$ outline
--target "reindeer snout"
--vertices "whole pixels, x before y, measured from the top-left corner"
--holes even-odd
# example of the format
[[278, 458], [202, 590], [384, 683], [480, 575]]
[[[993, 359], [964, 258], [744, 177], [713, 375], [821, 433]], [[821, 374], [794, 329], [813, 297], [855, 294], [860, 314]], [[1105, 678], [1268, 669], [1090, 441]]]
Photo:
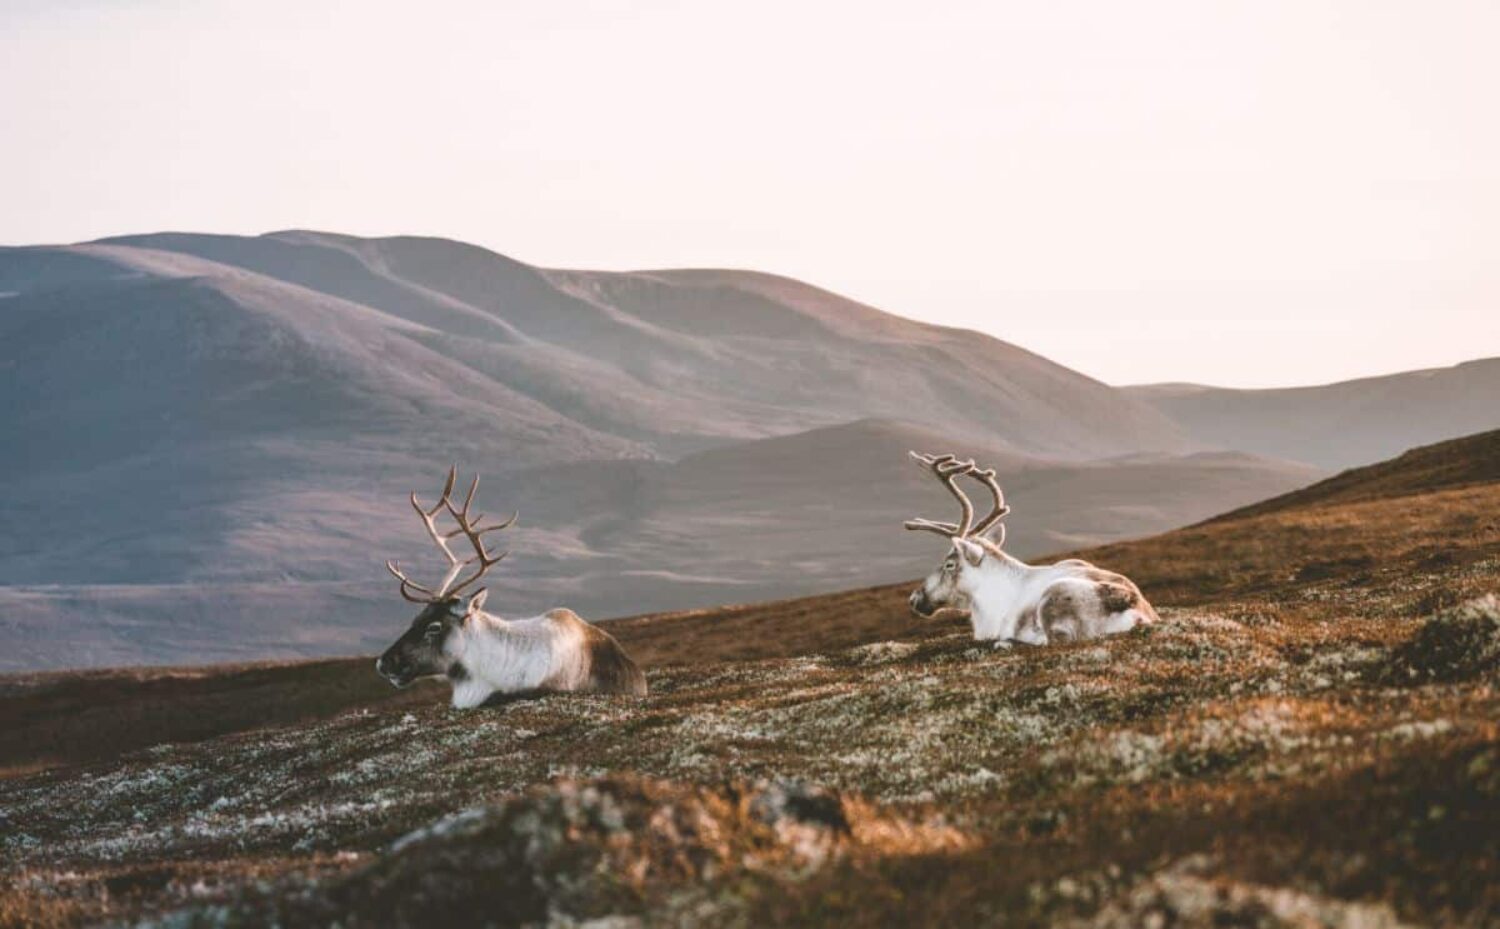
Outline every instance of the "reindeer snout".
[[926, 618], [932, 614], [933, 607], [924, 587], [912, 591], [908, 601], [910, 610], [919, 617]]
[[394, 686], [401, 688], [408, 682], [403, 669], [396, 667], [394, 662], [387, 662], [387, 655], [382, 655], [375, 663], [376, 672]]

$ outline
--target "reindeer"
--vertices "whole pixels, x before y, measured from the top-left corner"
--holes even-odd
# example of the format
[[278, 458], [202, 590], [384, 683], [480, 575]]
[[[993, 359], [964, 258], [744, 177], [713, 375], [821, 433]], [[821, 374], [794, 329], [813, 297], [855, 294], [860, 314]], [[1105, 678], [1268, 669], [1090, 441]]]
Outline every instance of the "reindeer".
[[[424, 676], [446, 675], [452, 684], [452, 705], [459, 708], [477, 707], [494, 695], [576, 692], [646, 695], [646, 678], [613, 637], [566, 609], [554, 609], [536, 617], [508, 620], [484, 611], [487, 589], [478, 589], [465, 601], [459, 596], [509, 553], [490, 554], [481, 537], [512, 526], [518, 514], [494, 525], [481, 527], [483, 516], [469, 516], [479, 479], [476, 474], [461, 508], [451, 498], [458, 472], [455, 465], [449, 472], [440, 500], [426, 509], [412, 492], [409, 502], [449, 565], [441, 581], [431, 589], [411, 581], [394, 560], [386, 563], [387, 570], [399, 580], [402, 598], [424, 606], [409, 628], [376, 662], [376, 671], [399, 689]], [[466, 538], [476, 554], [462, 561], [450, 548], [449, 541], [461, 535]], [[458, 528], [441, 531], [436, 518], [445, 510]], [[478, 566], [465, 578], [458, 577], [471, 566]]]
[[[904, 522], [905, 529], [935, 532], [951, 539], [951, 551], [943, 562], [908, 599], [912, 612], [927, 619], [944, 610], [967, 610], [976, 640], [993, 640], [997, 649], [1018, 642], [1037, 645], [1122, 633], [1157, 620], [1155, 611], [1128, 578], [1074, 558], [1046, 566], [1031, 566], [1003, 552], [1004, 525], [1000, 522], [1009, 510], [993, 469], [980, 469], [973, 460], [959, 460], [955, 455], [926, 455], [912, 451], [909, 455], [940, 480], [959, 502], [962, 516], [956, 524], [917, 518]], [[991, 511], [976, 522], [973, 503], [955, 481], [965, 476], [981, 481], [993, 496]], [[998, 525], [998, 536], [992, 540], [985, 534]]]

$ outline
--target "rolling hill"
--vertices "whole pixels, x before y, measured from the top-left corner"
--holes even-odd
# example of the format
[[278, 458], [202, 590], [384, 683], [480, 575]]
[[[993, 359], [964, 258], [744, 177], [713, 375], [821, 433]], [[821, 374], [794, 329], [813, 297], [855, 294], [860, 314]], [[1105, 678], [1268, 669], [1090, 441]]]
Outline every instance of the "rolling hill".
[[[430, 494], [449, 461], [483, 471], [482, 506], [522, 512], [498, 592], [512, 613], [565, 604], [600, 617], [838, 589], [920, 569], [932, 552], [895, 526], [912, 511], [945, 505], [903, 461], [910, 444], [968, 450], [1005, 465], [1018, 509], [1011, 539], [1022, 554], [1150, 533], [1311, 481], [1318, 471], [1243, 455], [1200, 454], [1160, 412], [1111, 388], [994, 338], [910, 322], [783, 277], [736, 271], [583, 272], [539, 269], [463, 243], [419, 238], [363, 239], [306, 231], [251, 237], [163, 234], [76, 245], [0, 249], [0, 397], [0, 479], [0, 667], [13, 669], [326, 655], [372, 647], [406, 615], [379, 566], [387, 556], [420, 566], [431, 556], [403, 501], [412, 488]], [[860, 462], [858, 480], [829, 481], [846, 459]]]
[[1500, 481], [1493, 476], [1493, 434], [1397, 458], [1350, 497], [1334, 486], [1157, 536], [1079, 553], [1132, 576], [1163, 613], [1159, 625], [1117, 638], [1011, 651], [977, 647], [955, 621], [914, 622], [904, 605], [910, 582], [794, 600], [622, 620], [613, 630], [647, 669], [653, 691], [647, 699], [557, 696], [462, 712], [447, 709], [441, 684], [391, 691], [362, 659], [245, 667], [38, 674], [0, 680], [0, 919], [30, 927], [149, 920], [178, 924], [403, 925], [605, 920], [704, 925], [959, 925], [994, 919], [1021, 925], [1333, 926], [1484, 925], [1500, 903], [1500, 705], [1500, 601], [1484, 595], [1500, 586]]
[[1143, 450], [1172, 451], [1190, 447], [1164, 416], [1104, 385], [995, 338], [905, 320], [796, 281], [759, 273], [728, 271], [583, 272], [539, 269], [461, 242], [411, 237], [371, 239], [298, 231], [254, 237], [167, 234], [111, 239], [109, 247], [187, 255], [345, 299], [426, 328], [425, 340], [479, 372], [588, 426], [652, 444], [666, 457], [732, 440], [782, 434], [869, 417], [910, 418], [915, 409], [934, 430], [1036, 454], [1085, 458]]
[[[1044, 562], [1078, 556], [1129, 574], [1158, 607], [1211, 611], [1248, 609], [1262, 598], [1296, 603], [1304, 614], [1323, 617], [1343, 609], [1343, 598], [1298, 597], [1298, 590], [1357, 589], [1371, 584], [1376, 554], [1385, 559], [1376, 572], [1382, 608], [1421, 614], [1485, 592], [1500, 582], [1500, 522], [1474, 522], [1500, 508], [1500, 475], [1494, 472], [1496, 431], [1417, 449], [1362, 471], [1381, 475], [1378, 483], [1351, 499], [1337, 492], [1343, 475], [1159, 535], [1058, 554]], [[247, 728], [316, 718], [361, 706], [427, 704], [446, 692], [444, 682], [419, 683], [414, 690], [396, 691], [372, 671], [369, 657], [214, 666], [48, 671], [0, 676], [0, 770], [94, 759], [162, 741], [187, 741]], [[795, 657], [893, 640], [918, 638], [967, 625], [954, 620], [920, 621], [907, 608], [906, 596], [918, 580], [915, 572], [909, 579], [818, 595], [624, 617], [608, 626], [643, 666], [701, 665]], [[1430, 464], [1439, 456], [1449, 467], [1435, 476]], [[371, 650], [383, 649], [400, 629], [392, 629]]]
[[[511, 500], [521, 501], [522, 520], [504, 544], [515, 552], [489, 581], [503, 612], [523, 615], [563, 603], [599, 618], [847, 588], [925, 570], [942, 552], [936, 539], [899, 528], [912, 514], [948, 514], [953, 501], [905, 457], [908, 448], [955, 448], [1001, 466], [1012, 507], [1007, 546], [1022, 557], [1153, 532], [1202, 519], [1216, 511], [1308, 483], [1322, 474], [1312, 468], [1232, 453], [1149, 456], [1094, 462], [1053, 461], [951, 442], [910, 424], [869, 420], [789, 436], [739, 443], [668, 462], [628, 459], [583, 461], [518, 469], [481, 484], [483, 504], [501, 512]], [[389, 555], [430, 571], [435, 556], [398, 490], [378, 496], [350, 475], [335, 489], [286, 488], [288, 451], [270, 472], [277, 476], [260, 499], [223, 498], [222, 536], [208, 552], [192, 520], [209, 521], [213, 498], [180, 515], [146, 521], [147, 502], [138, 495], [123, 509], [154, 529], [109, 519], [108, 487], [95, 485], [70, 505], [99, 512], [67, 565], [94, 564], [99, 537], [128, 540], [174, 569], [170, 583], [67, 583], [69, 567], [48, 563], [56, 583], [0, 588], [0, 635], [14, 643], [0, 659], [1, 670], [325, 655], [375, 647], [407, 621], [409, 610], [379, 565]], [[60, 508], [41, 495], [29, 501], [29, 519], [52, 520]], [[436, 474], [412, 479], [425, 495], [433, 492]], [[99, 572], [126, 559], [121, 552], [91, 570]], [[67, 615], [90, 617], [87, 625], [62, 621]]]
[[1500, 358], [1486, 358], [1446, 368], [1413, 371], [1310, 387], [1251, 390], [1228, 389], [1188, 384], [1149, 385], [1121, 388], [1128, 394], [1154, 406], [1201, 443], [1338, 469], [1373, 463], [1419, 445], [1500, 427]]
[[[898, 529], [903, 520], [923, 514], [949, 518], [955, 507], [950, 497], [905, 455], [908, 449], [955, 451], [999, 468], [1012, 513], [1007, 520], [1006, 548], [1023, 557], [1147, 534], [1202, 519], [1235, 501], [1257, 500], [1317, 479], [1315, 468], [1235, 453], [1199, 453], [1185, 456], [1141, 455], [1090, 462], [1070, 462], [1024, 456], [967, 442], [955, 442], [927, 429], [889, 419], [863, 421], [696, 453], [666, 467], [650, 469], [633, 499], [629, 522], [607, 522], [587, 534], [597, 547], [626, 554], [641, 549], [632, 563], [759, 582], [731, 600], [744, 600], [814, 589], [837, 589], [926, 569], [942, 550], [939, 540]], [[787, 577], [787, 564], [796, 565], [797, 578]]]
[[1231, 519], [1308, 506], [1370, 501], [1423, 493], [1435, 490], [1489, 484], [1500, 480], [1500, 429], [1412, 449], [1391, 460], [1348, 470], [1295, 491], [1233, 511], [1218, 518]]

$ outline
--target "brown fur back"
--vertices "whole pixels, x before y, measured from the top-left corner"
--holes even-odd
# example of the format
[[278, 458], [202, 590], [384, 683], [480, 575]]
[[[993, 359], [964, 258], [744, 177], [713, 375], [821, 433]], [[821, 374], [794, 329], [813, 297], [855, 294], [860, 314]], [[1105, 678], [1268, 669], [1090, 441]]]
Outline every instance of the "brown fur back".
[[1133, 610], [1149, 623], [1157, 620], [1156, 613], [1133, 582], [1124, 576], [1076, 559], [1061, 563], [1078, 571], [1068, 584], [1059, 584], [1051, 588], [1037, 606], [1027, 610], [1021, 617], [1020, 631], [1040, 631], [1049, 639], [1066, 641], [1095, 634], [1086, 632], [1089, 624], [1101, 618]]
[[1158, 619], [1154, 609], [1141, 593], [1135, 583], [1123, 575], [1088, 565], [1087, 578], [1096, 584], [1096, 591], [1101, 605], [1107, 612], [1115, 613], [1132, 608], [1153, 622]]
[[646, 696], [648, 689], [645, 676], [616, 640], [601, 628], [586, 621], [570, 610], [554, 609], [546, 615], [555, 622], [575, 625], [583, 635], [589, 658], [592, 692]]

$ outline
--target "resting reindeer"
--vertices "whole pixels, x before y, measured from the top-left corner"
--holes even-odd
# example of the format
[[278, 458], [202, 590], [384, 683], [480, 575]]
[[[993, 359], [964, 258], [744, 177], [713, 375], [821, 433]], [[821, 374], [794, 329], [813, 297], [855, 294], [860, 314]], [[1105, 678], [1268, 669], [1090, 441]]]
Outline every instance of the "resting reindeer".
[[[483, 611], [487, 591], [481, 588], [464, 601], [458, 595], [477, 581], [509, 552], [493, 555], [487, 551], [481, 536], [510, 526], [517, 516], [488, 527], [479, 526], [484, 516], [469, 517], [479, 477], [474, 478], [462, 507], [455, 506], [451, 497], [456, 478], [456, 466], [449, 472], [440, 501], [424, 509], [413, 492], [409, 501], [450, 566], [441, 581], [431, 589], [411, 581], [392, 560], [386, 568], [400, 581], [403, 598], [424, 605], [407, 632], [376, 661], [376, 671], [399, 688], [423, 676], [446, 675], [452, 683], [452, 705], [463, 709], [478, 706], [495, 694], [580, 692], [646, 695], [646, 678], [613, 637], [565, 609], [554, 609], [538, 617], [510, 620]], [[448, 542], [461, 534], [467, 539], [476, 554], [463, 561], [449, 548]], [[437, 517], [446, 510], [458, 527], [446, 532], [438, 528]], [[460, 580], [462, 571], [477, 565], [470, 575]]]
[[[976, 640], [994, 640], [999, 648], [1017, 642], [1036, 645], [1121, 633], [1157, 619], [1154, 610], [1129, 579], [1073, 558], [1048, 566], [1030, 566], [1003, 552], [1004, 526], [999, 522], [1009, 511], [993, 469], [980, 469], [973, 460], [959, 460], [953, 455], [934, 456], [910, 452], [911, 456], [938, 478], [962, 506], [959, 523], [943, 523], [920, 518], [907, 521], [904, 528], [934, 532], [951, 539], [952, 549], [942, 564], [909, 598], [910, 608], [925, 619], [944, 609], [967, 610]], [[975, 523], [973, 504], [955, 481], [967, 475], [983, 483], [993, 495], [992, 511]], [[998, 537], [992, 540], [984, 534], [998, 525]]]

